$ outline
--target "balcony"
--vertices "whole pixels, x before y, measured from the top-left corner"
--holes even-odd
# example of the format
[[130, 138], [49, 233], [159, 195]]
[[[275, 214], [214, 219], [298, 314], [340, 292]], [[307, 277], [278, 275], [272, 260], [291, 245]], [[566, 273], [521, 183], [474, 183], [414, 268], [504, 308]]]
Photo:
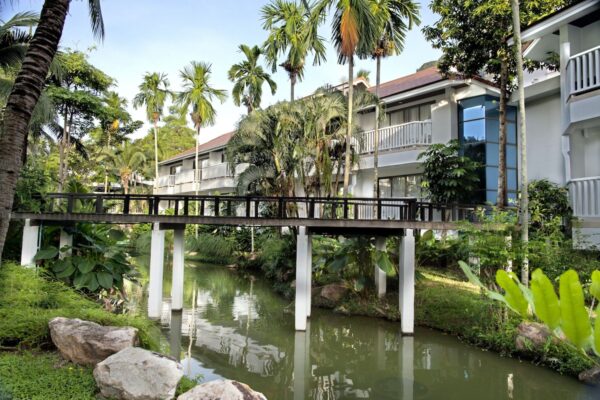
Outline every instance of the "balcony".
[[570, 189], [571, 199], [574, 216], [581, 218], [600, 217], [600, 176], [598, 177], [591, 177], [572, 179], [570, 183]]
[[[432, 125], [430, 120], [425, 121], [417, 121], [381, 128], [379, 130], [379, 151], [393, 150], [418, 146], [425, 146], [432, 143]], [[369, 154], [374, 152], [375, 148], [375, 131], [372, 130], [362, 133], [362, 141], [359, 152], [361, 154]]]
[[577, 95], [600, 88], [600, 46], [588, 50], [577, 54], [570, 57], [569, 62], [567, 66], [570, 86], [569, 95]]
[[199, 182], [197, 189], [202, 192], [211, 191], [230, 191], [234, 186], [233, 179], [234, 175], [230, 169], [230, 163], [220, 163], [211, 165], [198, 170], [183, 170], [175, 174], [162, 176], [159, 177], [157, 194], [193, 193], [196, 189], [194, 182]]

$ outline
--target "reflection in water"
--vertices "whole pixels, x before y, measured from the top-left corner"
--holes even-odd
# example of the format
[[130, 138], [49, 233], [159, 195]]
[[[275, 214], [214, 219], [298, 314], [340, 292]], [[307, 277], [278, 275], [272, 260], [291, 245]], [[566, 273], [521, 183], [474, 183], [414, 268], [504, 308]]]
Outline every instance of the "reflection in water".
[[[192, 378], [201, 374], [204, 381], [222, 378], [239, 380], [262, 392], [270, 399], [296, 400], [369, 399], [385, 400], [452, 399], [589, 399], [600, 398], [575, 380], [532, 365], [505, 358], [467, 346], [455, 339], [430, 330], [417, 330], [414, 337], [399, 336], [399, 324], [374, 319], [340, 316], [324, 310], [314, 310], [306, 332], [294, 332], [293, 315], [286, 312], [290, 304], [274, 294], [267, 284], [240, 277], [226, 268], [203, 266], [187, 268], [183, 312], [170, 313], [167, 297], [161, 322], [171, 345], [171, 355], [182, 359], [185, 373]], [[170, 286], [167, 280], [164, 285], [167, 294]]]

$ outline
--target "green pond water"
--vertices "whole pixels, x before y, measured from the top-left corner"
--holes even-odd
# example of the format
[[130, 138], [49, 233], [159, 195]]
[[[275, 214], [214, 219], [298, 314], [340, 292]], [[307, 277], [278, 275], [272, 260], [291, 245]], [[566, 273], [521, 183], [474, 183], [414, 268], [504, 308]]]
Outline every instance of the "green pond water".
[[[599, 393], [573, 379], [525, 362], [507, 358], [466, 345], [453, 337], [427, 329], [417, 329], [413, 338], [399, 335], [399, 324], [371, 318], [341, 316], [329, 311], [314, 308], [306, 334], [294, 331], [293, 305], [273, 292], [267, 282], [242, 277], [225, 267], [190, 263], [185, 270], [184, 311], [171, 313], [169, 306], [171, 268], [165, 268], [163, 315], [161, 321], [165, 338], [170, 344], [171, 354], [182, 362], [186, 376], [199, 377], [201, 382], [224, 378], [238, 380], [265, 394], [269, 400], [290, 399], [375, 399], [379, 400], [398, 399], [545, 399], [600, 399]], [[144, 308], [144, 300], [138, 307]]]

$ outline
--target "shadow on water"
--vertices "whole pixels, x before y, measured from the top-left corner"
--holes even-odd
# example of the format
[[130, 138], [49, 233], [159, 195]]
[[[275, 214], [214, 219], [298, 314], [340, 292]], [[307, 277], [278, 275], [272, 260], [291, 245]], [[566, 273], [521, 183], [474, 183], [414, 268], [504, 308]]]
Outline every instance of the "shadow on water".
[[413, 337], [400, 337], [398, 324], [370, 318], [341, 316], [325, 310], [314, 309], [306, 332], [295, 332], [293, 319], [288, 302], [274, 294], [267, 283], [243, 278], [224, 267], [190, 264], [185, 271], [184, 311], [171, 312], [169, 307], [170, 269], [165, 267], [164, 302], [161, 323], [173, 356], [183, 362], [185, 374], [192, 378], [201, 375], [203, 381], [223, 378], [239, 380], [262, 392], [271, 400], [387, 399], [546, 399], [600, 399], [600, 394], [570, 378], [561, 376], [549, 370], [467, 346], [456, 339], [428, 329], [418, 329]]

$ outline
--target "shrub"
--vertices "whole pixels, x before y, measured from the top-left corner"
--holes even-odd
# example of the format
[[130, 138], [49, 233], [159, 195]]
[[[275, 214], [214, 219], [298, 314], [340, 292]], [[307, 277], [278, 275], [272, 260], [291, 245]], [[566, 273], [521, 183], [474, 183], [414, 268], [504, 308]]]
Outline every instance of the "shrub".
[[546, 230], [554, 231], [555, 227], [563, 225], [569, 221], [572, 215], [572, 211], [570, 205], [568, 195], [568, 190], [553, 183], [546, 179], [531, 181], [528, 186], [529, 194], [530, 227], [533, 231]]
[[197, 259], [206, 262], [218, 264], [227, 264], [231, 263], [235, 260], [234, 256], [235, 252], [235, 241], [229, 238], [215, 234], [206, 233], [202, 233], [197, 236], [191, 235], [186, 239], [186, 246], [188, 250], [197, 253]]
[[73, 318], [79, 318], [96, 322], [104, 325], [133, 326], [139, 329], [141, 343], [143, 347], [155, 350], [159, 349], [158, 339], [159, 335], [157, 328], [149, 319], [127, 315], [117, 315], [103, 310], [99, 304], [87, 299], [72, 289], [59, 282], [43, 278], [36, 270], [22, 267], [11, 263], [4, 263], [0, 269], [0, 322], [0, 346], [22, 348], [47, 348], [52, 346], [48, 325], [49, 320], [59, 316]]

